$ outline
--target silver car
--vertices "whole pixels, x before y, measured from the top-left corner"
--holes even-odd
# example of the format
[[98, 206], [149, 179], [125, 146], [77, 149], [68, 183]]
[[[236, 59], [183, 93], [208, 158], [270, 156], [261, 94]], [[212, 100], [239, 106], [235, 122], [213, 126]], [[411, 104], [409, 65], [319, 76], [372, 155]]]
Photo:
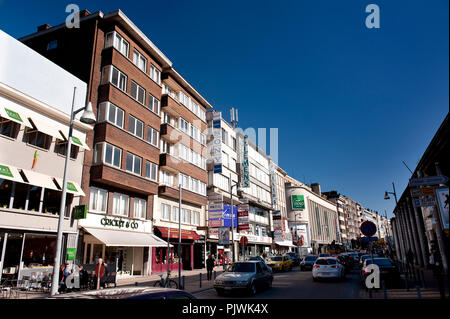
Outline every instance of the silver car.
[[214, 282], [214, 287], [219, 295], [223, 295], [225, 292], [238, 291], [245, 291], [251, 294], [256, 294], [257, 290], [264, 287], [272, 288], [273, 276], [271, 270], [263, 262], [257, 261], [247, 261], [243, 262], [236, 262], [230, 265], [226, 270], [226, 271], [217, 277]]

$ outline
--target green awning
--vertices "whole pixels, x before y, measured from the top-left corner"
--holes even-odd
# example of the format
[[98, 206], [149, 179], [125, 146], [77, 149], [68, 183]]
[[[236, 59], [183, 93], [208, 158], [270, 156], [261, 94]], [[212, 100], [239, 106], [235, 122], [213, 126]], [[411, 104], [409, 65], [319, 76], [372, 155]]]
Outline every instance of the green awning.
[[10, 108], [2, 106], [0, 106], [0, 116], [9, 120], [13, 121], [17, 123], [22, 124], [31, 128], [32, 126], [30, 122], [28, 120], [26, 115], [22, 113], [16, 111]]

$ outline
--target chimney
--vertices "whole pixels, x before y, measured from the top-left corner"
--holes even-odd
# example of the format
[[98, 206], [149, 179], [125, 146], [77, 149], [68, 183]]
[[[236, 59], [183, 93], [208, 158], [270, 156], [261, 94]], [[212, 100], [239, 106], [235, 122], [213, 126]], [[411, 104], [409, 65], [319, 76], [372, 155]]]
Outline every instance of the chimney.
[[312, 191], [320, 196], [321, 196], [321, 191], [320, 184], [318, 183], [312, 183], [311, 186]]
[[46, 30], [52, 27], [48, 24], [44, 24], [39, 26], [38, 25], [37, 30], [38, 32]]

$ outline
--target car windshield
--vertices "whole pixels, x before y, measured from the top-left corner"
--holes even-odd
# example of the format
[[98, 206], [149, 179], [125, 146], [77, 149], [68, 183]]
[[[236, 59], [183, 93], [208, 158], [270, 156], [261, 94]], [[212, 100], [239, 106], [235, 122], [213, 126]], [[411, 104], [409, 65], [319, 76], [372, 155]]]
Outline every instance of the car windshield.
[[328, 257], [331, 255], [329, 254], [320, 254], [320, 257]]
[[305, 261], [314, 261], [318, 258], [315, 256], [307, 256], [306, 258], [305, 256]]
[[316, 259], [316, 264], [319, 265], [332, 265], [336, 264], [336, 260], [334, 259], [318, 259], [317, 261]]
[[[379, 266], [392, 266], [392, 264], [389, 259], [383, 258], [374, 258], [373, 261], [373, 263]], [[372, 264], [372, 260], [370, 259], [368, 259], [366, 263], [367, 265]]]
[[228, 271], [231, 272], [255, 272], [255, 267], [254, 263], [235, 263], [230, 266]]
[[274, 256], [276, 257], [271, 257], [270, 260], [273, 261], [282, 261], [282, 257], [280, 256]]

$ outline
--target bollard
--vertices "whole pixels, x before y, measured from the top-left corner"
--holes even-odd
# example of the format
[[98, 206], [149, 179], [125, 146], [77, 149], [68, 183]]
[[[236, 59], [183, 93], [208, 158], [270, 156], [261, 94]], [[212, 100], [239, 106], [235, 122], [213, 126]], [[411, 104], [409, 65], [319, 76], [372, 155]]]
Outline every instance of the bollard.
[[386, 284], [384, 280], [382, 282], [383, 293], [384, 295], [384, 299], [388, 299], [387, 296]]
[[216, 278], [216, 271], [214, 271], [214, 281]]
[[202, 286], [202, 273], [200, 273], [199, 275], [200, 281], [199, 279], [200, 289]]
[[182, 285], [181, 289], [184, 290], [185, 290], [185, 277], [183, 274], [182, 279]]
[[420, 287], [418, 284], [416, 287], [417, 291], [418, 299], [421, 299], [421, 294]]

